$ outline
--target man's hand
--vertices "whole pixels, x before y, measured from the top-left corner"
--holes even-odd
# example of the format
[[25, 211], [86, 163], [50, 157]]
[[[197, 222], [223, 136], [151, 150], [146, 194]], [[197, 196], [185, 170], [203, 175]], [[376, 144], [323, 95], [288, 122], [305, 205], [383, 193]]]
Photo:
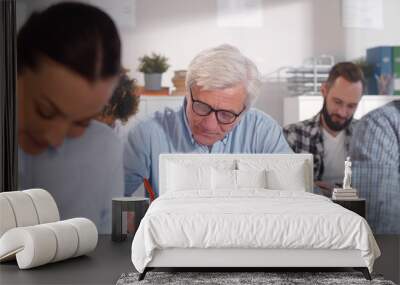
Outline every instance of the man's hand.
[[314, 183], [320, 190], [323, 195], [330, 198], [331, 196], [332, 198], [332, 194], [334, 187], [334, 185], [328, 182], [324, 181], [315, 181]]

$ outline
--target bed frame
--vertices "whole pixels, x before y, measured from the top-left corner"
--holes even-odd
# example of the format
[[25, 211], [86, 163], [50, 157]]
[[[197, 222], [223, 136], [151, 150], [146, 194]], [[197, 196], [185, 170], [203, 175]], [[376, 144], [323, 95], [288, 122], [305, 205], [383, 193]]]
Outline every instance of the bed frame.
[[[349, 267], [362, 272], [367, 281], [372, 279], [359, 250], [339, 250], [317, 249], [248, 249], [230, 248], [218, 249], [170, 248], [168, 249], [156, 250], [152, 260], [145, 269], [139, 276], [139, 280], [143, 280], [147, 272], [156, 268], [230, 268], [239, 271], [244, 271], [255, 268], [259, 269], [284, 268], [288, 270], [298, 268], [307, 268], [311, 269], [320, 268], [338, 268]], [[166, 190], [164, 186], [168, 178], [167, 171], [167, 166], [169, 161], [180, 160], [178, 161], [186, 160], [193, 161], [194, 159], [207, 161], [208, 166], [218, 159], [230, 159], [234, 160], [241, 159], [264, 159], [273, 162], [279, 160], [285, 160], [290, 161], [297, 160], [303, 160], [305, 163], [305, 189], [309, 192], [313, 192], [313, 158], [311, 154], [228, 154], [161, 154], [159, 161], [159, 174], [160, 172], [159, 185], [160, 195], [164, 194]]]

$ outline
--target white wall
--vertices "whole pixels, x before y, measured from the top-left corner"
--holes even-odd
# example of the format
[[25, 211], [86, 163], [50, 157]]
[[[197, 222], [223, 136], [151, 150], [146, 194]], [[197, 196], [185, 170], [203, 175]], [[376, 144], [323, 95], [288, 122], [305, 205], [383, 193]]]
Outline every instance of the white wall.
[[[193, 57], [200, 51], [206, 48], [225, 43], [229, 43], [235, 45], [256, 62], [260, 69], [265, 73], [271, 72], [282, 65], [301, 63], [304, 55], [308, 56], [312, 54], [312, 44], [309, 40], [312, 36], [312, 1], [287, 1], [275, 0], [263, 2], [264, 26], [259, 28], [221, 28], [217, 26], [217, 2], [213, 0], [170, 0], [166, 1], [154, 0], [138, 0], [137, 5], [137, 25], [133, 33], [125, 33], [125, 48], [124, 59], [128, 67], [134, 70], [137, 66], [137, 57], [152, 51], [161, 52], [170, 58], [172, 67], [165, 77], [164, 84], [169, 85], [173, 70], [186, 68]], [[142, 81], [142, 74], [134, 72], [135, 77]], [[278, 32], [276, 23], [280, 23]]]
[[[162, 53], [170, 59], [171, 68], [163, 77], [163, 85], [172, 87], [173, 70], [185, 69], [193, 57], [203, 49], [224, 43], [229, 43], [238, 47], [257, 64], [262, 73], [271, 77], [279, 67], [299, 65], [305, 58], [322, 54], [333, 54], [337, 60], [354, 59], [364, 55], [367, 47], [379, 45], [400, 45], [400, 34], [397, 30], [400, 24], [398, 13], [400, 6], [400, 0], [384, 0], [384, 30], [352, 29], [343, 28], [341, 23], [341, 0], [262, 0], [263, 27], [250, 28], [223, 28], [217, 26], [217, 0], [121, 0], [106, 1], [102, 0], [97, 3], [112, 13], [118, 4], [123, 5], [131, 1], [136, 11], [132, 17], [132, 28], [122, 27], [120, 31], [123, 43], [123, 64], [131, 70], [130, 74], [143, 84], [143, 75], [136, 71], [138, 64], [138, 58], [153, 51]], [[283, 122], [283, 97], [288, 96], [284, 85], [274, 82], [267, 81], [264, 87], [264, 97], [259, 99], [257, 106], [270, 114], [279, 122]], [[60, 0], [18, 0], [28, 4], [29, 8], [42, 8], [49, 4]], [[85, 0], [94, 3], [100, 0]]]
[[384, 24], [384, 29], [380, 30], [368, 29], [345, 29], [344, 34], [345, 44], [344, 48], [345, 55], [349, 58], [354, 58], [361, 55], [365, 55], [365, 51], [367, 48], [381, 45], [400, 45], [400, 34], [399, 30], [400, 22], [399, 12], [400, 12], [400, 0], [383, 0], [384, 4], [383, 10]]

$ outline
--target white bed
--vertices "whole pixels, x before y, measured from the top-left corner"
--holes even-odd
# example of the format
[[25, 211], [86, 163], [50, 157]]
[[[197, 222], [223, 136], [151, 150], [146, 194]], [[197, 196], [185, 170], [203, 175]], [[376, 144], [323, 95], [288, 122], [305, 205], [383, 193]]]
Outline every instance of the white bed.
[[142, 273], [141, 280], [149, 269], [156, 267], [294, 267], [352, 267], [361, 269], [366, 278], [370, 278], [374, 260], [381, 254], [366, 220], [356, 214], [319, 195], [312, 194], [313, 182], [313, 170], [312, 156], [308, 154], [279, 155], [275, 154], [218, 154], [165, 154], [160, 156], [160, 197], [153, 202], [142, 221], [134, 238], [132, 246], [132, 261], [137, 270]]

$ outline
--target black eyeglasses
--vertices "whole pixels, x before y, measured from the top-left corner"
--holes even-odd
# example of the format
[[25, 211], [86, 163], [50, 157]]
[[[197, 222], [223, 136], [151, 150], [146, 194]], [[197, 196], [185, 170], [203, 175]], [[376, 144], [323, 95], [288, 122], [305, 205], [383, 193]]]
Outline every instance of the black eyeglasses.
[[200, 116], [208, 116], [210, 113], [215, 112], [218, 123], [223, 124], [230, 124], [234, 122], [243, 112], [246, 108], [245, 106], [241, 112], [237, 114], [231, 111], [225, 110], [219, 110], [215, 109], [206, 103], [194, 99], [193, 96], [191, 88], [190, 87], [190, 92], [192, 103], [192, 109], [194, 113]]

